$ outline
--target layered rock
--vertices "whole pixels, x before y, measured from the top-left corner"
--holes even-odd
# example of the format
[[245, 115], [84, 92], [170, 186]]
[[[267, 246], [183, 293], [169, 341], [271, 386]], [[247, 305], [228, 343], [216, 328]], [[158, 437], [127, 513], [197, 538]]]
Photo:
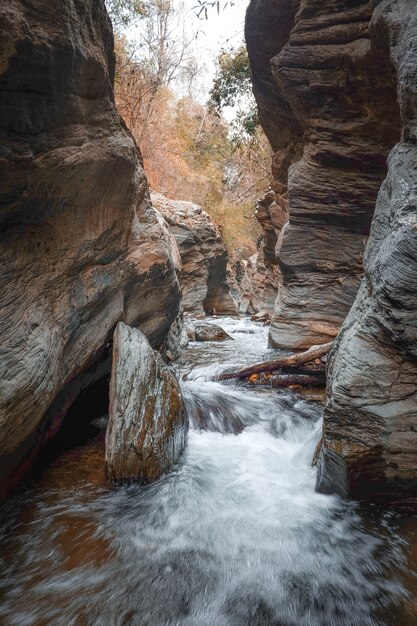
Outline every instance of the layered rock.
[[228, 257], [227, 250], [219, 229], [214, 223], [208, 214], [199, 206], [190, 202], [172, 200], [160, 194], [152, 193], [152, 202], [166, 220], [178, 246], [182, 264], [180, 280], [182, 289], [182, 300], [184, 311], [195, 314], [200, 314], [214, 312], [218, 314], [236, 314], [236, 308], [230, 294], [227, 278], [227, 269]]
[[288, 215], [285, 209], [277, 204], [275, 194], [271, 188], [263, 198], [258, 201], [256, 206], [255, 215], [262, 228], [262, 232], [257, 242], [257, 252], [247, 259], [241, 259], [237, 256], [232, 258], [229, 265], [229, 280], [232, 296], [240, 313], [252, 315], [262, 311], [270, 316], [273, 312], [281, 277], [275, 252], [275, 248], [280, 231], [288, 219]]
[[229, 266], [229, 284], [231, 287], [231, 293], [236, 305], [237, 310], [241, 313], [248, 315], [252, 315], [262, 311], [268, 314], [273, 312], [278, 289], [279, 277], [278, 265], [270, 266], [265, 264], [264, 255], [264, 251], [262, 245], [257, 252], [247, 259], [240, 260], [239, 258], [233, 259]]
[[144, 334], [137, 329], [131, 328], [123, 323], [119, 323], [114, 333], [112, 370], [110, 388], [109, 420], [106, 435], [106, 474], [112, 482], [149, 482], [158, 478], [176, 462], [185, 445], [188, 423], [182, 400], [180, 389], [174, 374], [165, 366], [160, 355], [153, 350]]
[[180, 292], [172, 256], [171, 245], [150, 202], [139, 151], [116, 110], [113, 97], [114, 59], [111, 26], [102, 0], [43, 0], [35, 4], [12, 0], [0, 5], [1, 48], [0, 53], [0, 234], [1, 239], [0, 302], [0, 490], [18, 478], [17, 466], [24, 470], [41, 445], [56, 431], [67, 407], [83, 387], [109, 371], [108, 349], [118, 320], [139, 326], [155, 347], [163, 341], [178, 312]]
[[[279, 291], [270, 333], [272, 346], [299, 349], [326, 342], [336, 335], [355, 297], [362, 274], [363, 251], [370, 226], [378, 189], [386, 173], [386, 155], [399, 137], [399, 113], [396, 97], [396, 80], [386, 49], [371, 42], [370, 31], [373, 3], [369, 1], [329, 0], [252, 0], [248, 9], [246, 23], [246, 39], [261, 122], [275, 152], [272, 165], [276, 203], [285, 212], [288, 206], [289, 221], [278, 236], [276, 252], [284, 282]], [[271, 256], [271, 241], [265, 251]]]
[[403, 126], [401, 140], [390, 153], [388, 174], [379, 193], [372, 228], [365, 255], [365, 276], [354, 304], [337, 339], [330, 361], [327, 404], [325, 414], [321, 455], [319, 463], [318, 488], [326, 492], [333, 491], [358, 498], [376, 498], [393, 501], [412, 498], [415, 505], [417, 494], [417, 193], [417, 15], [415, 2], [401, 0], [380, 2], [373, 15], [370, 31], [373, 44], [388, 54], [397, 76], [398, 96]]

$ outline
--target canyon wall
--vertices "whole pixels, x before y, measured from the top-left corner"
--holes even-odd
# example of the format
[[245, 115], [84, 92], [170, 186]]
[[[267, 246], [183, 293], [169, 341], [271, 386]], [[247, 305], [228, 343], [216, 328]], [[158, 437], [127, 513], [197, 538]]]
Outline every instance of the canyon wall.
[[182, 290], [182, 304], [184, 311], [194, 314], [201, 314], [214, 312], [218, 314], [236, 314], [236, 307], [230, 294], [227, 276], [228, 255], [226, 246], [218, 227], [202, 207], [187, 201], [172, 200], [159, 193], [152, 193], [152, 202], [167, 222], [171, 234], [175, 239], [181, 259], [181, 266], [180, 279]]
[[318, 465], [318, 490], [359, 498], [414, 502], [417, 495], [416, 383], [417, 373], [417, 238], [417, 5], [415, 0], [362, 1], [358, 0], [262, 0], [250, 3], [246, 23], [246, 34], [261, 122], [275, 152], [272, 166], [275, 191], [288, 204], [289, 220], [278, 237], [276, 252], [283, 278], [275, 308], [271, 332], [271, 344], [288, 348], [302, 348], [334, 338], [343, 322], [330, 356], [323, 436]]
[[21, 476], [41, 446], [54, 434], [68, 407], [83, 387], [109, 372], [112, 333], [119, 320], [139, 327], [155, 347], [163, 342], [179, 310], [180, 291], [169, 240], [151, 204], [138, 148], [115, 108], [113, 95], [114, 59], [112, 29], [102, 0], [41, 0], [36, 4], [10, 0], [0, 5], [0, 255], [0, 489], [2, 493]]
[[250, 258], [243, 260], [237, 255], [232, 257], [229, 264], [229, 282], [231, 286], [231, 291], [240, 313], [251, 315], [262, 311], [269, 316], [273, 313], [278, 290], [281, 283], [281, 276], [275, 251], [278, 238], [282, 228], [288, 220], [287, 206], [277, 203], [277, 195], [271, 187], [256, 204], [255, 215], [262, 230], [257, 242], [257, 250]]
[[417, 494], [417, 184], [417, 3], [404, 0], [381, 2], [373, 14], [370, 31], [374, 45], [390, 51], [391, 60], [396, 71], [402, 123], [402, 138], [389, 155], [388, 174], [379, 193], [364, 262], [365, 276], [354, 304], [337, 339], [331, 356], [328, 377], [328, 400], [325, 412], [322, 448], [319, 463], [318, 488], [324, 492], [333, 491], [358, 498], [374, 498], [393, 502], [412, 500], [415, 506]]
[[249, 5], [246, 21], [246, 38], [260, 120], [274, 151], [272, 167], [273, 185], [277, 204], [289, 212], [289, 220], [279, 233], [275, 253], [279, 262], [283, 283], [279, 290], [270, 332], [271, 345], [285, 348], [299, 349], [326, 342], [335, 337], [355, 297], [363, 272], [363, 253], [371, 222], [378, 190], [386, 173], [386, 156], [399, 137], [399, 113], [396, 96], [396, 78], [386, 47], [372, 44], [369, 31], [373, 8], [373, 2], [352, 0], [253, 0]]

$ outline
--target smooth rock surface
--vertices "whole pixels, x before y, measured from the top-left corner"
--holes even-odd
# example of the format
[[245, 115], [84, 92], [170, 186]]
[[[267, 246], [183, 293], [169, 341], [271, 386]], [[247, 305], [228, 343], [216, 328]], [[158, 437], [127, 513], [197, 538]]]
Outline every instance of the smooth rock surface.
[[233, 338], [220, 326], [216, 324], [210, 323], [199, 322], [195, 323], [187, 327], [187, 333], [190, 340], [199, 342], [212, 341], [217, 341], [232, 340]]
[[109, 420], [106, 435], [106, 474], [112, 482], [149, 482], [158, 478], [176, 462], [185, 445], [188, 423], [182, 400], [180, 389], [174, 374], [165, 366], [160, 355], [153, 350], [144, 334], [137, 329], [131, 328], [123, 323], [119, 323], [115, 331], [113, 345], [113, 358], [110, 393]]
[[83, 387], [105, 372], [113, 331], [119, 319], [139, 326], [155, 347], [163, 341], [178, 314], [180, 294], [171, 244], [149, 199], [140, 153], [114, 105], [113, 85], [115, 63], [111, 25], [102, 0], [41, 0], [35, 3], [9, 0], [0, 4], [0, 400], [0, 496], [21, 477], [44, 442], [55, 433], [68, 407]]
[[417, 494], [417, 182], [417, 14], [415, 1], [381, 2], [374, 12], [370, 32], [374, 45], [386, 50], [396, 71], [399, 101], [403, 123], [402, 139], [390, 153], [388, 175], [381, 188], [365, 256], [365, 276], [354, 304], [336, 341], [330, 360], [328, 390], [318, 477], [318, 490], [367, 499], [381, 499], [393, 502], [412, 499], [415, 505]]
[[[246, 23], [246, 38], [260, 120], [274, 151], [272, 167], [275, 204], [289, 213], [289, 221], [278, 234], [275, 253], [281, 269], [283, 284], [280, 289], [271, 326], [270, 339], [272, 346], [302, 350], [313, 344], [326, 343], [336, 335], [355, 297], [363, 272], [363, 253], [371, 222], [378, 190], [386, 173], [386, 156], [400, 136], [400, 120], [396, 94], [396, 80], [386, 47], [377, 40], [371, 40], [370, 26], [374, 3], [364, 0], [252, 0], [248, 9]], [[265, 238], [265, 257], [272, 258], [273, 237]], [[273, 220], [265, 216], [272, 233]]]
[[236, 308], [230, 293], [227, 278], [227, 271], [228, 257], [227, 250], [219, 229], [207, 213], [198, 205], [184, 201], [171, 200], [161, 194], [152, 193], [152, 201], [154, 205], [163, 216], [168, 224], [171, 233], [175, 238], [180, 254], [182, 266], [180, 278], [182, 290], [182, 302], [185, 312], [199, 314], [214, 312], [218, 314], [236, 314]]

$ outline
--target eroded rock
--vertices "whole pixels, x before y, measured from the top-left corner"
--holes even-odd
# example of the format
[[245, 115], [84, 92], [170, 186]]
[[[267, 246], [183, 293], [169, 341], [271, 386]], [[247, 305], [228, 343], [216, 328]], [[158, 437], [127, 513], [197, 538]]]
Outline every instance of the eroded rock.
[[190, 202], [172, 200], [160, 194], [152, 193], [152, 202], [168, 223], [170, 231], [174, 236], [180, 253], [182, 265], [180, 280], [182, 289], [182, 300], [184, 311], [195, 314], [209, 313], [214, 312], [220, 314], [236, 314], [236, 308], [230, 293], [227, 278], [227, 269], [228, 257], [227, 250], [219, 229], [205, 211], [199, 206]]
[[237, 258], [232, 258], [229, 269], [231, 277], [232, 294], [237, 305], [239, 312], [250, 315], [263, 311], [273, 314], [278, 291], [282, 281], [275, 249], [280, 232], [288, 220], [288, 213], [286, 205], [279, 205], [276, 193], [270, 188], [256, 204], [255, 215], [263, 231], [257, 241], [257, 252], [246, 260], [241, 260]]
[[149, 482], [158, 478], [176, 462], [185, 445], [188, 426], [188, 419], [185, 412], [179, 386], [174, 374], [165, 366], [159, 354], [154, 351], [143, 333], [120, 322], [115, 330], [113, 348], [113, 360], [110, 390], [109, 420], [106, 435], [106, 472], [109, 479], [114, 482]]
[[[386, 156], [399, 137], [400, 120], [396, 94], [396, 80], [386, 47], [371, 39], [370, 26], [374, 4], [369, 1], [334, 0], [327, 2], [306, 0], [252, 0], [248, 9], [246, 23], [246, 38], [260, 120], [274, 151], [272, 167], [275, 204], [283, 214], [288, 210], [289, 220], [276, 237], [275, 251], [281, 269], [283, 284], [280, 288], [270, 331], [271, 344], [278, 347], [300, 349], [331, 340], [337, 333], [355, 297], [363, 272], [363, 252], [370, 226], [378, 190], [386, 173]], [[274, 234], [274, 216], [266, 213], [263, 217], [270, 236], [265, 238], [265, 256], [273, 258]]]
[[55, 433], [68, 407], [85, 384], [93, 384], [95, 376], [103, 376], [110, 360], [105, 357], [117, 322], [122, 319], [141, 328], [155, 347], [161, 344], [179, 311], [180, 292], [170, 245], [149, 199], [140, 153], [114, 105], [113, 84], [115, 63], [111, 25], [102, 0], [46, 0], [36, 3], [9, 0], [0, 4], [0, 188], [0, 496], [23, 474], [43, 443]]
[[325, 411], [323, 438], [319, 463], [318, 487], [321, 491], [334, 492], [359, 498], [388, 500], [392, 502], [417, 498], [417, 198], [417, 16], [415, 2], [381, 2], [374, 12], [370, 32], [373, 44], [388, 53], [397, 76], [398, 96], [403, 123], [402, 140], [390, 153], [388, 173], [379, 193], [372, 228], [365, 255], [365, 276], [354, 304], [336, 341], [330, 360], [327, 405]]

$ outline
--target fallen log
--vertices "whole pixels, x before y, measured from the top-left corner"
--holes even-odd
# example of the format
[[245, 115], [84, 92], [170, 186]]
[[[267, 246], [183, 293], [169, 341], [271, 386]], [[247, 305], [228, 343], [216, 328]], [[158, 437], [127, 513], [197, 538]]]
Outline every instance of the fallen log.
[[267, 378], [261, 376], [253, 375], [253, 380], [250, 376], [244, 383], [253, 386], [289, 387], [295, 386], [310, 387], [325, 387], [325, 379], [323, 376], [311, 375], [285, 374], [277, 374], [279, 375], [274, 375]]
[[316, 363], [312, 362], [314, 363], [297, 366], [284, 367], [280, 368], [280, 373], [285, 374], [294, 374], [295, 372], [298, 374], [314, 375], [321, 376], [325, 376], [326, 368], [325, 363]]
[[272, 361], [268, 361], [249, 367], [243, 369], [237, 372], [225, 373], [219, 376], [218, 380], [222, 381], [236, 378], [243, 379], [255, 374], [259, 374], [273, 372], [284, 368], [293, 367], [295, 368], [299, 366], [304, 365], [322, 357], [328, 353], [333, 342], [330, 342], [325, 344], [317, 346], [313, 346], [306, 351], [296, 354], [281, 357]]

